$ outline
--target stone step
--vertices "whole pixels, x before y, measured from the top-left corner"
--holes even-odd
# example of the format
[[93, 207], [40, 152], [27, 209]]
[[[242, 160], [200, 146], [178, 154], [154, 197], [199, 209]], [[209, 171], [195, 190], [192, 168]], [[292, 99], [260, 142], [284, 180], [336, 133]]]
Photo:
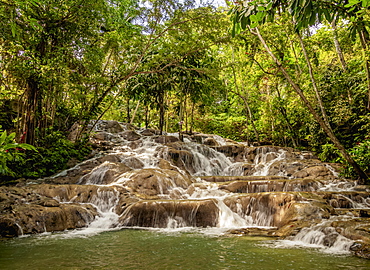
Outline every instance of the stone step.
[[226, 190], [233, 193], [247, 193], [270, 192], [286, 192], [301, 191], [308, 192], [317, 190], [323, 185], [322, 181], [318, 180], [304, 179], [285, 179], [277, 178], [275, 179], [249, 180], [238, 180], [224, 183], [219, 186], [220, 189]]
[[361, 217], [370, 218], [370, 208], [356, 209], [358, 208], [335, 208], [332, 213], [332, 215], [347, 215], [355, 217]]
[[317, 195], [321, 196], [328, 204], [334, 208], [344, 208], [349, 209], [353, 208], [357, 209], [364, 208], [370, 208], [370, 193], [361, 191], [344, 191], [338, 192], [320, 191], [316, 191], [318, 192], [313, 192]]
[[350, 181], [348, 182], [336, 180], [308, 179], [303, 179], [299, 178], [295, 179], [290, 179], [278, 177], [272, 177], [270, 179], [263, 177], [259, 178], [241, 177], [236, 177], [228, 177], [222, 180], [231, 180], [226, 182], [214, 182], [219, 184], [219, 189], [226, 190], [233, 193], [246, 193], [269, 192], [280, 192], [278, 191], [289, 192], [297, 191], [304, 192], [310, 192], [319, 191], [325, 188], [325, 186], [331, 186], [340, 189], [344, 188], [349, 185], [355, 185]]
[[206, 199], [202, 200], [144, 200], [136, 202], [130, 206], [124, 211], [119, 220], [120, 225], [131, 227], [133, 226], [144, 227], [166, 228], [167, 227], [213, 227], [217, 226], [219, 214], [219, 210], [217, 203], [214, 199]]
[[241, 181], [252, 181], [271, 180], [279, 180], [288, 179], [288, 178], [281, 176], [200, 176], [199, 178], [205, 181], [210, 182], [222, 182]]
[[170, 200], [144, 200], [136, 202], [125, 208], [119, 220], [119, 224], [123, 226], [154, 227], [160, 228], [173, 227], [212, 227], [223, 226], [219, 224], [219, 217], [223, 220], [230, 218], [230, 222], [237, 222], [237, 227], [242, 226], [235, 218], [240, 219], [245, 221], [245, 226], [281, 227], [298, 218], [306, 215], [317, 219], [328, 218], [330, 214], [326, 209], [324, 202], [320, 196], [315, 195], [302, 192], [272, 192], [270, 193], [230, 194], [228, 197], [221, 199], [215, 199], [217, 198], [196, 200], [192, 199]]

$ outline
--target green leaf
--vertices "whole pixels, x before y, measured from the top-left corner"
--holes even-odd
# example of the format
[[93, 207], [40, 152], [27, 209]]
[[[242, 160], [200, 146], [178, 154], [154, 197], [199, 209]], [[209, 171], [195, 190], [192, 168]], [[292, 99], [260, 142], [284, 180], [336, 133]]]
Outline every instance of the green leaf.
[[0, 137], [0, 146], [5, 143], [5, 141], [7, 137], [7, 132], [5, 131], [3, 131]]
[[257, 15], [252, 14], [252, 15], [249, 16], [250, 20], [253, 22], [257, 22], [258, 20], [258, 19]]

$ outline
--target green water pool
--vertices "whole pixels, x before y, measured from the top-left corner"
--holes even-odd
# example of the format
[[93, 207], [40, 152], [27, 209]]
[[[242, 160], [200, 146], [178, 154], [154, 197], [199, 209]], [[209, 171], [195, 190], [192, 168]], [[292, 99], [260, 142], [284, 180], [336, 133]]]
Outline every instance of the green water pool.
[[231, 237], [210, 235], [194, 232], [167, 232], [133, 229], [124, 229], [117, 231], [104, 232], [96, 235], [83, 237], [66, 234], [51, 234], [4, 240], [0, 240], [0, 269], [131, 269], [136, 270], [143, 269], [147, 270], [158, 269], [214, 269], [218, 270], [231, 269], [285, 269], [331, 269], [370, 269], [370, 261], [349, 255], [327, 254], [318, 249], [285, 247], [275, 248], [271, 243], [271, 239], [256, 237]]

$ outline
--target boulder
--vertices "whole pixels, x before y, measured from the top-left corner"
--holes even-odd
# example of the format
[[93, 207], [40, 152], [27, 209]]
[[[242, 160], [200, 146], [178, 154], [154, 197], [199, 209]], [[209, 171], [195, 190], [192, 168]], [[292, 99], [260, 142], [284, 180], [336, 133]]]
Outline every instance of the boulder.
[[83, 182], [81, 179], [88, 175], [91, 175], [93, 170], [97, 167], [106, 162], [111, 163], [118, 163], [110, 167], [117, 167], [112, 170], [121, 170], [121, 173], [126, 172], [131, 169], [123, 164], [117, 164], [121, 162], [119, 155], [113, 154], [109, 154], [111, 155], [106, 155], [90, 159], [78, 164], [74, 167], [63, 171], [51, 177], [45, 179], [45, 182], [51, 184], [75, 184], [79, 182]]
[[159, 195], [170, 194], [171, 190], [175, 188], [181, 188], [186, 189], [192, 182], [191, 178], [175, 170], [161, 169], [143, 169], [128, 173], [122, 176], [127, 180], [123, 180], [122, 183], [129, 191], [142, 196], [155, 196]]
[[203, 143], [204, 145], [213, 146], [219, 146], [219, 143], [213, 138], [206, 138]]
[[129, 130], [121, 132], [119, 134], [124, 140], [129, 141], [134, 141], [140, 139], [142, 136], [135, 131]]
[[97, 210], [94, 206], [87, 204], [61, 203], [52, 197], [42, 195], [38, 193], [31, 187], [15, 188], [17, 187], [0, 187], [1, 196], [0, 209], [0, 235], [3, 237], [12, 237], [24, 234], [58, 231], [62, 231], [68, 229], [80, 228], [86, 226], [95, 219], [98, 214]]
[[153, 140], [157, 143], [165, 144], [174, 142], [178, 142], [180, 141], [177, 137], [173, 136], [160, 135], [162, 136], [158, 136]]
[[118, 176], [122, 174], [131, 170], [131, 168], [126, 165], [122, 163], [114, 163], [107, 161], [105, 161], [105, 162], [92, 169], [88, 174], [82, 176], [78, 182], [78, 184], [86, 184], [101, 185], [105, 185], [110, 184], [116, 181]]
[[151, 129], [145, 129], [139, 133], [143, 136], [150, 136], [159, 135], [160, 131], [159, 133], [159, 130]]

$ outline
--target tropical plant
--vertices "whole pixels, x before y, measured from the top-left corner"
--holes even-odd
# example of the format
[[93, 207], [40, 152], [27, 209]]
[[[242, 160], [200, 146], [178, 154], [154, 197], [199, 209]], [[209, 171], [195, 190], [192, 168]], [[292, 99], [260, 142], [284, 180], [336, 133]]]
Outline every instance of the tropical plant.
[[8, 167], [8, 163], [12, 161], [20, 161], [24, 156], [24, 151], [27, 150], [38, 151], [34, 146], [28, 144], [15, 142], [16, 133], [10, 133], [8, 136], [7, 131], [0, 131], [1, 135], [0, 136], [0, 175], [7, 176], [12, 176], [16, 174]]

